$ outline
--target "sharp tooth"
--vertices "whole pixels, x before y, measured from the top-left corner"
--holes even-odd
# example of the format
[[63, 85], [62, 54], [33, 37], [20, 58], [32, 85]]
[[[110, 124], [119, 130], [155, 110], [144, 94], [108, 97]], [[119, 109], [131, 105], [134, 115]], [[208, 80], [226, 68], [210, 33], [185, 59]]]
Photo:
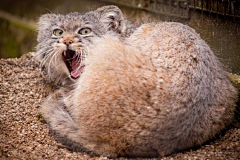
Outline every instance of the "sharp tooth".
[[64, 51], [64, 56], [66, 56], [66, 51]]

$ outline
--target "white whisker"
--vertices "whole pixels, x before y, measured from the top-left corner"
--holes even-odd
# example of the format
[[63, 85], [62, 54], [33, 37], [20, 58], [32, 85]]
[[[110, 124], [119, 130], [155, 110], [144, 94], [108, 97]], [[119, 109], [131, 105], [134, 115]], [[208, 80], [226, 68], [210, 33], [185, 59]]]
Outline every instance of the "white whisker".
[[76, 69], [78, 70], [84, 65], [84, 61], [86, 56], [86, 54], [83, 49], [82, 49], [77, 52], [81, 55], [78, 55], [77, 61], [79, 64], [78, 68]]
[[43, 53], [43, 54], [46, 53], [45, 56], [44, 58], [43, 56], [43, 60], [42, 58], [40, 66], [42, 69], [43, 67], [48, 60], [51, 55], [53, 54], [54, 50], [52, 49], [50, 49], [44, 52]]
[[[51, 65], [53, 65], [53, 67], [56, 67], [56, 64], [55, 66], [53, 61], [55, 57], [56, 59], [56, 56], [60, 53], [58, 52], [53, 52], [53, 54], [49, 62], [48, 71], [48, 72], [51, 76], [50, 68], [51, 70]], [[55, 60], [55, 62], [56, 62], [56, 61]]]

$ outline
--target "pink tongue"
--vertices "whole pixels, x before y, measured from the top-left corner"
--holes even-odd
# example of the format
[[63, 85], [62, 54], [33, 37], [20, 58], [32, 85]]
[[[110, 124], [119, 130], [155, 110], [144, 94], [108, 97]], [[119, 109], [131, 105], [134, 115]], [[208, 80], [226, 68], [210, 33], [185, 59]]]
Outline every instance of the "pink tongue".
[[80, 66], [78, 65], [79, 63], [77, 56], [73, 56], [75, 57], [73, 58], [71, 66], [72, 66], [71, 76], [75, 78], [78, 78], [81, 73], [82, 69], [78, 67]]

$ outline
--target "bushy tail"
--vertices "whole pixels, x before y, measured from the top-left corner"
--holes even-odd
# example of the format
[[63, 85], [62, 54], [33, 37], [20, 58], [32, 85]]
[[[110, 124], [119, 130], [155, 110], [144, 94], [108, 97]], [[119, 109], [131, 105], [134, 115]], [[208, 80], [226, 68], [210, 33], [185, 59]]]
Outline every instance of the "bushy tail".
[[60, 91], [54, 93], [47, 98], [42, 105], [40, 112], [41, 112], [44, 118], [49, 124], [52, 129], [57, 132], [60, 136], [67, 137], [72, 140], [78, 142], [79, 137], [78, 132], [79, 134], [78, 130], [79, 130], [76, 124], [67, 110], [63, 101], [63, 97], [61, 92]]

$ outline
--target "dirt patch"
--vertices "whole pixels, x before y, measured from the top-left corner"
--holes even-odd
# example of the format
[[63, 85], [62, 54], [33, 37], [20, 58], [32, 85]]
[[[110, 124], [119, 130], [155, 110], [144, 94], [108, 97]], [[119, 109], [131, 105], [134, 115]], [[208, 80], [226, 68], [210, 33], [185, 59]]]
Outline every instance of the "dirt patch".
[[[55, 140], [48, 127], [47, 124], [43, 123], [38, 111], [42, 101], [44, 100], [46, 96], [54, 90], [54, 87], [46, 80], [46, 76], [39, 71], [38, 65], [33, 63], [28, 65], [31, 53], [26, 56], [18, 59], [1, 59], [0, 62], [0, 159], [58, 159], [92, 159], [94, 160], [109, 159], [104, 157], [93, 156], [84, 152], [75, 151]], [[205, 143], [204, 146], [162, 158], [163, 160], [184, 159], [222, 159], [227, 160], [236, 159], [240, 159], [240, 124], [237, 120], [223, 132], [218, 135], [215, 139]], [[123, 160], [128, 158], [117, 158]]]

